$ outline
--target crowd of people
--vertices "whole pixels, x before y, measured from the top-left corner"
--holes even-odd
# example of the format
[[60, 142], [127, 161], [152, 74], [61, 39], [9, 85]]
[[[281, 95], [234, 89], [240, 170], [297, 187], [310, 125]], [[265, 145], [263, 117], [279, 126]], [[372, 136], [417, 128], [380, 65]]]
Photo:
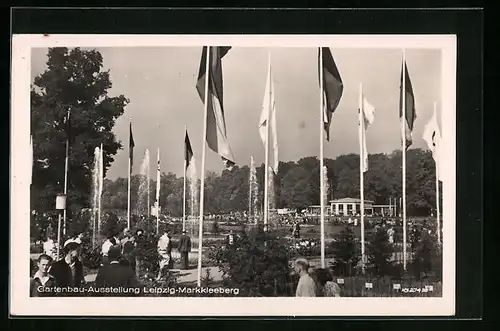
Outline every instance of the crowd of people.
[[[83, 233], [76, 233], [67, 239], [59, 250], [51, 235], [43, 244], [43, 253], [36, 259], [36, 266], [32, 266], [33, 262], [30, 258], [30, 268], [37, 268], [30, 283], [30, 293], [31, 297], [48, 296], [65, 296], [78, 294], [85, 284], [84, 270], [82, 260]], [[142, 229], [138, 229], [134, 235], [129, 229], [125, 229], [121, 235], [115, 231], [111, 231], [101, 246], [100, 257], [100, 264], [95, 281], [95, 287], [120, 288], [136, 288], [139, 283], [142, 260], [138, 253], [147, 243]], [[157, 247], [159, 270], [156, 280], [159, 281], [166, 276], [173, 267], [172, 249], [173, 249], [171, 232], [167, 229], [158, 240]], [[177, 248], [180, 254], [181, 269], [189, 269], [189, 261], [188, 256], [191, 249], [191, 238], [183, 231]]]

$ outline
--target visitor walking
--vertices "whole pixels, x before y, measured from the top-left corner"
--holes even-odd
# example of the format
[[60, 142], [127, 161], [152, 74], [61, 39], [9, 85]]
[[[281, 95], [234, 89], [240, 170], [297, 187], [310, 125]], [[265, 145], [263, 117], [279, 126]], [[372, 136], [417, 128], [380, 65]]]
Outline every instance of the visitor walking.
[[109, 287], [122, 290], [117, 293], [109, 293], [105, 296], [128, 296], [135, 293], [131, 289], [137, 288], [139, 285], [135, 274], [129, 265], [120, 264], [119, 262], [121, 255], [120, 247], [117, 244], [109, 249], [108, 254], [109, 264], [106, 265], [99, 269], [95, 282], [97, 288], [105, 287]]
[[189, 269], [189, 253], [191, 250], [191, 240], [189, 236], [187, 235], [187, 231], [183, 230], [179, 241], [179, 245], [178, 247], [181, 257], [181, 269], [185, 270]]
[[158, 252], [160, 256], [159, 267], [160, 267], [159, 272], [157, 278], [159, 281], [168, 269], [170, 265], [171, 257], [171, 242], [169, 234], [170, 233], [166, 230], [163, 235], [159, 238], [158, 245]]
[[46, 241], [44, 242], [43, 247], [44, 254], [45, 254], [52, 258], [53, 261], [56, 257], [56, 246], [51, 236], [48, 236]]
[[109, 263], [108, 254], [108, 252], [111, 247], [119, 244], [119, 240], [116, 238], [116, 234], [114, 232], [110, 232], [110, 233], [107, 238], [104, 242], [102, 246], [102, 252], [101, 250], [102, 258], [102, 265]]
[[318, 287], [319, 296], [328, 297], [340, 297], [341, 290], [338, 284], [333, 281], [333, 277], [331, 269], [320, 268], [316, 270], [317, 283]]
[[309, 264], [307, 260], [302, 258], [298, 258], [295, 262], [294, 268], [296, 273], [300, 276], [296, 291], [296, 297], [316, 297], [316, 286], [313, 280], [310, 276], [308, 270], [309, 272]]
[[[83, 266], [79, 259], [78, 252], [79, 254], [79, 245], [73, 242], [66, 245], [63, 249], [64, 257], [58, 261], [54, 263], [50, 269], [50, 273], [55, 279], [56, 286], [61, 287], [82, 287], [84, 283]], [[72, 295], [69, 292], [68, 295]]]

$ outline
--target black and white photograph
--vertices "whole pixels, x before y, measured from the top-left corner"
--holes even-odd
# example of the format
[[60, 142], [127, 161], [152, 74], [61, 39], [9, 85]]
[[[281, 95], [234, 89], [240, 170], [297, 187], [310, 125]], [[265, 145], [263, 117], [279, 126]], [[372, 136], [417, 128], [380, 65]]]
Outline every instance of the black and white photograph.
[[[12, 201], [11, 296], [13, 309], [35, 315], [68, 314], [187, 315], [281, 315], [361, 315], [369, 313], [399, 315], [453, 315], [455, 300], [455, 148], [456, 38], [452, 35], [379, 35], [263, 36], [13, 35], [12, 126]], [[152, 304], [161, 298], [166, 304]]]

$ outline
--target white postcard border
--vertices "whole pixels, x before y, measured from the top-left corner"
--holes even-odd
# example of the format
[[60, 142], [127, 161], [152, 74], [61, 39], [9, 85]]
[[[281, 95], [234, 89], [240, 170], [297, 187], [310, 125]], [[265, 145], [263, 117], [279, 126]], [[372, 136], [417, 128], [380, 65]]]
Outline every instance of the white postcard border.
[[[456, 180], [456, 39], [456, 35], [14, 35], [12, 39], [11, 112], [11, 214], [9, 292], [10, 311], [12, 315], [53, 316], [59, 315], [86, 316], [92, 315], [101, 316], [418, 316], [452, 316], [455, 311], [455, 274], [456, 226], [455, 222]], [[445, 167], [448, 171], [444, 174], [443, 197], [443, 294], [441, 298], [340, 298], [336, 299], [326, 298], [152, 298], [147, 297], [133, 298], [95, 298], [91, 297], [71, 298], [29, 298], [29, 268], [27, 259], [29, 255], [29, 199], [30, 195], [29, 180], [30, 167], [29, 162], [30, 117], [31, 49], [35, 47], [141, 47], [156, 46], [199, 47], [203, 45], [231, 45], [237, 47], [306, 47], [328, 46], [334, 48], [345, 48], [430, 49], [442, 49], [442, 90], [441, 113], [442, 132]]]

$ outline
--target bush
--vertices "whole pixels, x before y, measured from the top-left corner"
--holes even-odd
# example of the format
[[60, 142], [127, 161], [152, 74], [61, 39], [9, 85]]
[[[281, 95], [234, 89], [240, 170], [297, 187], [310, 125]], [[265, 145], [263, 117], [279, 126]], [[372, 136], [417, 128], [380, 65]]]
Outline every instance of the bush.
[[329, 248], [332, 250], [335, 260], [332, 264], [332, 269], [335, 275], [340, 276], [351, 276], [356, 274], [356, 268], [360, 259], [359, 257], [356, 240], [354, 239], [356, 238], [350, 226], [346, 228], [340, 232], [336, 240], [330, 243]]
[[388, 237], [387, 232], [385, 227], [379, 227], [374, 236], [373, 241], [368, 244], [368, 261], [370, 265], [368, 271], [373, 275], [379, 277], [385, 276], [390, 274], [391, 270], [391, 264], [390, 260], [392, 256], [393, 250], [392, 245], [388, 241]]
[[227, 247], [222, 247], [213, 252], [212, 259], [216, 261], [228, 286], [237, 287], [241, 290], [241, 295], [254, 297], [263, 296], [277, 296], [286, 294], [289, 281], [289, 249], [286, 241], [278, 238], [271, 233], [263, 231], [260, 229], [250, 236], [243, 233], [235, 238], [234, 244]]
[[157, 244], [159, 239], [158, 235], [151, 233], [147, 233], [141, 238], [137, 239], [137, 246], [135, 252], [138, 262], [137, 269], [138, 267], [140, 272], [146, 275], [146, 277], [156, 277], [158, 273], [159, 269], [159, 259], [160, 259], [157, 248]]

